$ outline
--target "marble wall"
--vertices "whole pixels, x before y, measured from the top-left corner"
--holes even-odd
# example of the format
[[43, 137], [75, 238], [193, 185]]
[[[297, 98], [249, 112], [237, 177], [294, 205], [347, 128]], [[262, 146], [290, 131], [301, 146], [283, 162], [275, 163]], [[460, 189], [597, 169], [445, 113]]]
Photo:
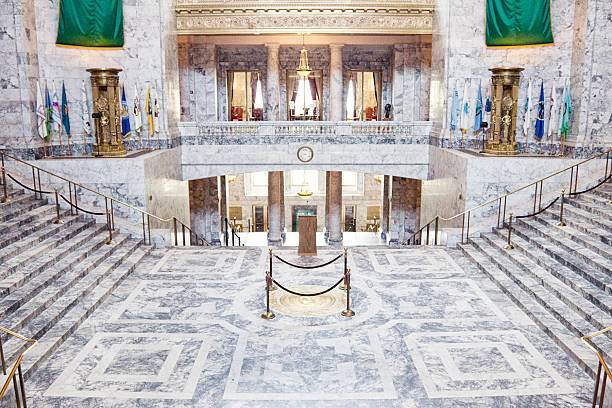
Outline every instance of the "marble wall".
[[[572, 90], [572, 100], [577, 103], [584, 102], [574, 117], [568, 140], [569, 151], [581, 155], [589, 155], [605, 146], [609, 147], [612, 137], [610, 131], [610, 87], [606, 80], [610, 73], [609, 39], [612, 35], [612, 26], [602, 17], [611, 6], [607, 1], [576, 2], [572, 0], [557, 0], [552, 3], [552, 20], [555, 42], [554, 46], [497, 49], [487, 48], [484, 41], [485, 9], [483, 3], [477, 0], [470, 0], [460, 4], [447, 0], [437, 0], [433, 32], [431, 101], [430, 116], [436, 123], [433, 136], [448, 138], [448, 126], [453, 88], [457, 87], [460, 99], [462, 98], [464, 78], [469, 80], [468, 96], [473, 102], [480, 82], [484, 89], [490, 82], [489, 67], [512, 66], [524, 67], [519, 95], [518, 126], [522, 129], [527, 83], [530, 78], [534, 84], [532, 98], [538, 99], [540, 81], [545, 81], [545, 99], [549, 98], [552, 81], [557, 80], [557, 98], [561, 96], [562, 83], [570, 79]], [[533, 140], [536, 112], [535, 107], [531, 115], [530, 140]], [[524, 142], [525, 138], [519, 130], [517, 137], [518, 142]], [[467, 139], [475, 138], [468, 130]], [[546, 111], [550, 108], [547, 100]], [[545, 145], [549, 139], [545, 136]]]
[[429, 120], [429, 103], [431, 68], [431, 44], [425, 43], [412, 43], [410, 44], [397, 44], [393, 49], [392, 67], [393, 71], [393, 112], [394, 120], [401, 121]]
[[220, 245], [220, 222], [219, 209], [218, 180], [217, 176], [189, 181], [188, 194], [189, 198], [190, 226], [191, 230], [203, 238], [209, 243], [213, 245]]

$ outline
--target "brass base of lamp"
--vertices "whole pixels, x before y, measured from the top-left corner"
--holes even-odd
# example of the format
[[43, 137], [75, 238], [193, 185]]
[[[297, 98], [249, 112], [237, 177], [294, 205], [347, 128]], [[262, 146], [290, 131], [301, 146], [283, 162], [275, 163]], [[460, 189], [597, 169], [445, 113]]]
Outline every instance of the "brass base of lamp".
[[348, 309], [341, 312], [342, 315], [347, 317], [351, 317], [355, 315], [355, 312], [353, 311], [354, 310]]
[[275, 318], [275, 314], [271, 312], [264, 312], [266, 313], [261, 314], [261, 318], [265, 319], [270, 320], [274, 318]]

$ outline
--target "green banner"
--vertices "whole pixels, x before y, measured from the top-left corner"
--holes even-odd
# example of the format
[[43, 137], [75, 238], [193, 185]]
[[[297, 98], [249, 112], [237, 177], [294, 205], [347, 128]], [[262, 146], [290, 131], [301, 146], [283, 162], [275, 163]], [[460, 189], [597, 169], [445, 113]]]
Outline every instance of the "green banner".
[[554, 43], [551, 20], [551, 7], [550, 0], [486, 0], [486, 45], [490, 47], [506, 47], [540, 45], [549, 45]]
[[124, 43], [122, 0], [60, 0], [56, 45], [70, 46], [104, 48], [113, 48], [122, 47]]

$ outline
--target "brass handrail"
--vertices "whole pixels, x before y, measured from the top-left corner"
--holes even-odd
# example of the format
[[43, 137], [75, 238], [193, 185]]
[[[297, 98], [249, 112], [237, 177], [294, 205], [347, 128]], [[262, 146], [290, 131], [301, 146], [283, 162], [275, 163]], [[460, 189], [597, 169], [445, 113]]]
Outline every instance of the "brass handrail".
[[[575, 194], [572, 191], [572, 185], [576, 190], [578, 177], [578, 167], [583, 164], [606, 155], [606, 163], [604, 179], [608, 178], [608, 168], [610, 168], [610, 174], [612, 174], [612, 165], [608, 166], [612, 149], [603, 152], [544, 177], [530, 183], [515, 190], [492, 199], [457, 214], [448, 218], [438, 215], [424, 226], [415, 232], [404, 242], [410, 244], [410, 240], [416, 243], [417, 234], [422, 238], [422, 233], [425, 228], [429, 228], [435, 222], [435, 238], [437, 244], [438, 226], [439, 220], [446, 221], [450, 221], [462, 216], [465, 224], [465, 215], [468, 214], [468, 223], [467, 227], [469, 240], [469, 216], [473, 211], [499, 201], [499, 211], [501, 214], [501, 201], [504, 200], [504, 220], [505, 218], [506, 204], [507, 198], [516, 193], [532, 186], [536, 185], [536, 196], [534, 196], [534, 213], [535, 211], [535, 204], [537, 197], [537, 185], [540, 184], [540, 206], [541, 208], [542, 185], [543, 181], [568, 171], [571, 170], [569, 195]], [[462, 226], [462, 243], [463, 237], [464, 226]], [[574, 168], [576, 168], [575, 177], [574, 183]], [[498, 228], [499, 226], [499, 213], [498, 215]]]
[[[172, 221], [175, 223], [174, 233], [175, 235], [175, 245], [178, 245], [176, 223], [177, 222], [183, 227], [183, 231], [186, 229], [196, 237], [196, 242], [202, 242], [203, 244], [210, 245], [210, 243], [193, 231], [181, 221], [176, 218], [175, 216], [167, 218], [162, 218], [145, 210], [140, 209], [125, 202], [112, 197], [83, 185], [75, 182], [64, 177], [15, 157], [4, 152], [0, 152], [0, 156], [2, 159], [2, 167], [4, 170], [4, 159], [6, 157], [31, 167], [34, 176], [34, 169], [36, 169], [38, 173], [38, 182], [40, 187], [40, 173], [41, 171], [66, 182], [69, 183], [69, 189], [73, 184], [76, 196], [76, 186], [105, 198], [105, 200], [110, 200], [111, 205], [112, 229], [114, 229], [114, 215], [112, 215], [113, 202], [120, 204], [142, 214], [143, 222], [143, 240], [146, 245], [145, 223], [144, 220], [146, 215], [148, 224], [149, 234], [149, 244], [151, 244], [150, 227], [150, 218], [153, 218], [161, 222], [166, 223]], [[183, 245], [185, 245], [185, 239], [183, 234]], [[72, 212], [72, 203], [71, 205], [71, 214]], [[35, 178], [33, 183], [36, 183]]]
[[600, 408], [602, 408], [604, 401], [606, 386], [606, 379], [612, 380], [612, 374], [608, 366], [600, 352], [588, 341], [596, 337], [612, 330], [612, 326], [611, 326], [604, 329], [589, 335], [582, 336], [581, 339], [596, 355], [599, 361], [597, 374], [595, 380], [595, 387], [593, 396], [592, 407], [595, 407], [597, 403], [597, 397], [598, 397], [601, 372], [601, 368], [603, 367], [605, 372], [605, 376], [602, 382], [601, 392], [599, 395]]
[[[34, 347], [37, 343], [38, 340], [27, 338], [6, 328], [0, 326], [0, 331], [4, 332], [19, 339], [32, 344], [25, 349], [19, 356], [16, 361], [0, 391], [0, 400], [2, 399], [11, 381], [14, 381], [14, 386], [15, 396], [18, 402], [20, 397], [19, 395], [17, 383], [15, 379], [15, 375], [18, 371], [20, 381], [22, 401], [25, 407], [25, 392], [22, 372], [21, 371], [21, 362], [30, 349]], [[6, 365], [1, 339], [0, 340], [0, 349], [2, 368], [3, 375], [6, 375]]]

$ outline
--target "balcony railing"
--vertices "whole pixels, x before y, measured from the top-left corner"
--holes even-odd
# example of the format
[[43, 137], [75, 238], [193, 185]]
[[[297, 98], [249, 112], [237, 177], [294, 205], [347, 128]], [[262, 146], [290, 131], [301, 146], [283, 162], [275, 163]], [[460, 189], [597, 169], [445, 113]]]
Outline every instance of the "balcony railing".
[[290, 142], [296, 139], [305, 138], [311, 140], [318, 140], [328, 143], [352, 143], [356, 142], [371, 143], [388, 143], [391, 138], [393, 143], [410, 144], [428, 144], [431, 127], [431, 122], [410, 122], [376, 121], [359, 122], [347, 121], [338, 122], [322, 121], [271, 121], [249, 122], [179, 122], [179, 128], [184, 144], [207, 144], [214, 141], [232, 144], [247, 141], [251, 143], [270, 143], [286, 141]]

